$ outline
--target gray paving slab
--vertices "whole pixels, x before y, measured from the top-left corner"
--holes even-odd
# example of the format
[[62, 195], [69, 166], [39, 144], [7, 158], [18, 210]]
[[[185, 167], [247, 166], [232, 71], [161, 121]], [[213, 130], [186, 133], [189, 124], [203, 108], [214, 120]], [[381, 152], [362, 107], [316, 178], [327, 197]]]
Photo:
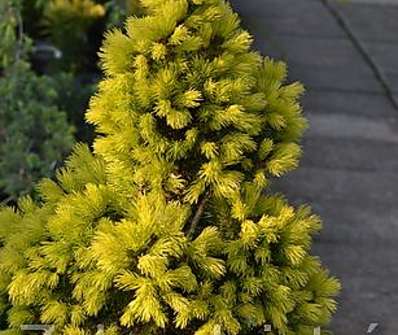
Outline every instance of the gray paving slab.
[[303, 13], [304, 11], [313, 10], [323, 11], [326, 16], [328, 12], [323, 8], [321, 2], [318, 0], [307, 0], [303, 1], [285, 0], [229, 0], [233, 7], [239, 14], [240, 16], [251, 15], [258, 15], [263, 17], [267, 17], [275, 15], [283, 17], [294, 15], [298, 13]]
[[[324, 67], [348, 70], [346, 68], [371, 75], [371, 72], [359, 53], [352, 45], [350, 41], [343, 39], [316, 38], [301, 36], [289, 36], [273, 35], [271, 38], [280, 49], [274, 51], [278, 52], [282, 57], [287, 59], [292, 64], [300, 64], [317, 67]], [[268, 39], [264, 39], [264, 36], [256, 39], [262, 51], [266, 52]]]
[[[398, 0], [348, 0], [352, 3], [361, 4], [365, 4], [382, 5], [398, 5]], [[348, 1], [346, 0], [340, 0], [343, 3]]]
[[331, 327], [335, 334], [353, 335], [366, 334], [370, 323], [379, 323], [378, 329], [372, 334], [383, 335], [392, 335], [398, 333], [397, 313], [398, 309], [398, 281], [394, 279], [398, 277], [398, 254], [395, 246], [384, 245], [377, 247], [366, 244], [348, 243], [323, 243], [314, 244], [314, 253], [320, 256], [324, 264], [332, 270], [343, 281], [343, 289], [339, 299], [339, 307], [337, 313], [331, 323]]
[[383, 93], [383, 89], [378, 82], [377, 82], [372, 74], [359, 71], [354, 67], [348, 76], [347, 73], [348, 69], [344, 68], [338, 68], [318, 66], [317, 67], [313, 66], [298, 64], [288, 61], [290, 65], [289, 70], [289, 77], [291, 81], [301, 81], [307, 89], [333, 90], [351, 91], [368, 94]]
[[374, 92], [379, 93], [383, 92], [382, 88], [374, 76], [373, 72], [367, 65], [361, 56], [348, 40], [342, 39], [311, 38], [294, 36], [274, 35], [271, 39], [267, 38], [262, 35], [258, 35], [255, 42], [255, 47], [264, 54], [277, 59], [285, 60], [289, 65], [291, 80], [301, 80], [306, 86], [311, 88], [334, 89], [365, 92]]
[[[281, 34], [287, 34], [322, 37], [337, 37], [344, 38], [344, 32], [342, 30], [320, 2], [315, 0], [298, 1], [296, 0], [263, 0], [263, 4], [259, 7], [258, 1], [248, 0], [243, 4], [243, 1], [232, 0], [233, 5], [249, 28], [266, 35]], [[312, 15], [315, 11], [318, 15]]]
[[397, 112], [386, 98], [384, 94], [367, 94], [356, 92], [345, 91], [340, 89], [335, 91], [331, 90], [324, 90], [308, 89], [305, 94], [302, 101], [303, 106], [306, 113], [344, 114], [362, 116], [379, 119], [384, 117], [388, 118], [397, 116]]
[[377, 1], [370, 4], [346, 3], [335, 0], [329, 0], [346, 21], [351, 32], [359, 41], [372, 60], [386, 79], [386, 82], [392, 91], [398, 92], [398, 6], [394, 5], [382, 5]]
[[[375, 59], [377, 63], [381, 66], [385, 73], [390, 73], [398, 75], [398, 40], [396, 44], [379, 42], [366, 42], [365, 44], [367, 51]], [[398, 21], [398, 11], [397, 13], [397, 23]], [[398, 26], [396, 33], [398, 36]]]
[[[398, 74], [386, 73], [387, 80], [391, 89], [396, 96], [398, 93]], [[396, 101], [398, 101], [397, 99]]]
[[313, 167], [329, 169], [341, 169], [354, 171], [373, 172], [383, 173], [384, 171], [393, 173], [398, 171], [398, 146], [390, 142], [377, 140], [367, 140], [355, 138], [348, 140], [345, 138], [340, 138], [324, 136], [319, 136], [315, 137], [306, 137], [303, 142], [304, 152], [301, 164], [302, 167]]
[[350, 140], [356, 140], [356, 139], [381, 141], [392, 146], [398, 146], [398, 127], [396, 119], [382, 118], [376, 119], [372, 119], [360, 116], [344, 114], [328, 114], [306, 113], [310, 126], [306, 136], [313, 136], [311, 137], [322, 136], [326, 136]]
[[[365, 40], [364, 44], [368, 53], [374, 60], [378, 65], [381, 70], [385, 75], [387, 79], [388, 83], [393, 91], [398, 91], [398, 40], [394, 45], [393, 43], [375, 42], [366, 42]], [[395, 33], [398, 37], [398, 28]], [[398, 23], [398, 21], [398, 10], [396, 19]]]
[[[392, 247], [396, 246], [396, 237], [398, 234], [398, 223], [396, 219], [398, 214], [398, 208], [392, 208], [387, 212], [383, 204], [375, 204], [369, 209], [349, 201], [340, 200], [327, 200], [329, 201], [314, 200], [311, 204], [313, 209], [323, 220], [323, 229], [321, 234], [318, 238], [320, 243], [332, 243], [338, 245], [345, 244], [364, 245], [374, 248]], [[388, 227], [390, 233], [386, 235], [386, 227]]]
[[[339, 170], [314, 167], [302, 167], [273, 183], [273, 190], [282, 192], [292, 199], [305, 199], [310, 202], [317, 201], [342, 200], [349, 202], [353, 205], [372, 208], [373, 205], [384, 205], [386, 210], [397, 207], [398, 174], [394, 172], [385, 172], [381, 173], [362, 171], [352, 171], [343, 169]], [[386, 227], [385, 234], [389, 234], [388, 227]], [[338, 211], [334, 214], [339, 215]]]
[[[335, 0], [333, 3], [349, 22], [350, 26], [358, 37], [365, 41], [381, 41], [394, 43], [398, 43], [398, 6], [391, 6], [391, 1], [386, 1], [386, 5], [380, 6], [381, 1], [372, 0], [367, 3], [361, 2], [359, 5], [357, 1], [341, 1]], [[398, 4], [398, 0], [394, 0], [395, 4]]]

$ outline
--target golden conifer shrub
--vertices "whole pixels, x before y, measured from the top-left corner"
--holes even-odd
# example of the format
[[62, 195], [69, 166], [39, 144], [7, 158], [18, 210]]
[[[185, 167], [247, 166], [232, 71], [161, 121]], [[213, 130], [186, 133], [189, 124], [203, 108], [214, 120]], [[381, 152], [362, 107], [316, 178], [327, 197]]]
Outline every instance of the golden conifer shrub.
[[238, 17], [223, 0], [141, 0], [148, 16], [128, 18], [124, 30], [114, 30], [108, 33], [101, 53], [102, 65], [105, 75], [86, 115], [88, 122], [95, 125], [97, 133], [93, 154], [85, 145], [78, 145], [64, 168], [59, 171], [56, 181], [44, 180], [38, 185], [43, 201], [37, 204], [28, 198], [21, 199], [18, 209], [4, 208], [0, 215], [0, 236], [2, 243], [0, 255], [0, 287], [3, 299], [9, 299], [13, 305], [7, 312], [11, 332], [17, 332], [22, 323], [54, 324], [58, 332], [69, 335], [94, 334], [101, 323], [107, 335], [128, 334], [177, 334], [218, 335], [258, 334], [267, 325], [271, 325], [270, 335], [312, 335], [314, 327], [325, 326], [336, 307], [334, 298], [340, 284], [322, 268], [319, 259], [310, 255], [312, 235], [320, 229], [320, 220], [305, 207], [294, 209], [283, 198], [267, 193], [268, 181], [296, 168], [300, 154], [299, 140], [306, 125], [297, 99], [303, 90], [299, 83], [285, 84], [286, 69], [284, 64], [263, 57], [251, 50], [252, 37], [240, 27]]

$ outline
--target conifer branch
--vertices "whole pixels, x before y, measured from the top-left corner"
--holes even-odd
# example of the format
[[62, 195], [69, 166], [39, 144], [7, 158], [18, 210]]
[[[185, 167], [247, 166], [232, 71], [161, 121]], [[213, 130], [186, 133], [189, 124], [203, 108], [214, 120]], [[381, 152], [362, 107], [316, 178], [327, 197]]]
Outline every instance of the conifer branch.
[[201, 218], [204, 212], [205, 206], [208, 200], [208, 192], [207, 192], [200, 201], [192, 220], [192, 221], [188, 230], [187, 234], [189, 238], [192, 238], [194, 233]]

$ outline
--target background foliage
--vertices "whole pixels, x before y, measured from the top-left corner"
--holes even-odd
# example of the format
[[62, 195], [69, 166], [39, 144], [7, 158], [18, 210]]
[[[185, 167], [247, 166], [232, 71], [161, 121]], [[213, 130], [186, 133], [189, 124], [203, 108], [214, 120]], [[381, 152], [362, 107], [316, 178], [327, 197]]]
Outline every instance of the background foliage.
[[51, 77], [35, 75], [26, 59], [31, 44], [23, 32], [22, 18], [20, 14], [20, 3], [15, 2], [3, 2], [1, 10], [2, 15], [0, 30], [2, 31], [0, 44], [2, 47], [0, 51], [1, 59], [0, 96], [2, 97], [0, 101], [0, 188], [10, 201], [18, 195], [32, 192], [33, 183], [43, 176], [50, 176], [55, 170], [57, 164], [71, 148], [73, 143], [72, 128], [68, 123], [65, 112], [60, 110], [57, 105], [58, 94], [54, 87], [55, 82]]
[[55, 0], [48, 1], [36, 0], [5, 0], [0, 2], [0, 93], [2, 98], [0, 104], [0, 201], [15, 201], [18, 196], [24, 194], [34, 194], [34, 185], [42, 176], [52, 176], [65, 155], [69, 152], [74, 141], [80, 140], [88, 143], [92, 141], [92, 129], [84, 121], [83, 117], [90, 95], [94, 92], [99, 76], [97, 65], [98, 61], [97, 53], [105, 30], [120, 23], [123, 18], [130, 13], [139, 11], [135, 0], [127, 1]]

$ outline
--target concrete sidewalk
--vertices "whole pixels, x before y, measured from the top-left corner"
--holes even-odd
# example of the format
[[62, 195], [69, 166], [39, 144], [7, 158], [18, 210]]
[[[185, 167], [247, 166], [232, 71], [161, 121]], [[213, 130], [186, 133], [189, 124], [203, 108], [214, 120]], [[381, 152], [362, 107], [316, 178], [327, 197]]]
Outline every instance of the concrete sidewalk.
[[324, 229], [314, 245], [314, 253], [320, 256], [326, 266], [342, 281], [343, 291], [339, 299], [339, 310], [330, 327], [337, 334], [351, 335], [366, 334], [370, 323], [379, 323], [373, 334], [398, 335], [398, 112], [396, 104], [398, 96], [398, 7], [375, 0], [370, 4], [356, 1], [298, 0], [232, 0], [233, 5], [242, 17], [244, 25], [254, 34], [257, 47], [263, 54], [286, 60], [290, 70], [290, 80], [301, 80], [308, 89], [303, 102], [305, 112], [312, 125], [304, 140], [304, 155], [301, 166], [297, 171], [275, 183], [274, 189], [285, 193], [291, 201], [297, 204], [309, 203], [324, 220]]

